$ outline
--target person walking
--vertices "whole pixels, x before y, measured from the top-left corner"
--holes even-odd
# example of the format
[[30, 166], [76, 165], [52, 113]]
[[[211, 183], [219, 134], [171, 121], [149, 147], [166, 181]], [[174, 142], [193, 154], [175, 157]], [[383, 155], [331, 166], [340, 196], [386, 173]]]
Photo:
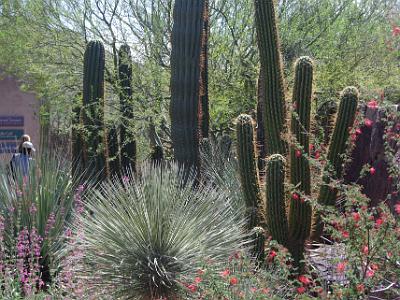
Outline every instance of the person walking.
[[30, 141], [24, 141], [20, 146], [18, 150], [19, 150], [17, 154], [16, 152], [12, 157], [10, 164], [11, 172], [15, 180], [17, 175], [21, 175], [24, 177], [28, 176], [29, 172], [29, 167], [33, 160], [32, 156], [35, 151], [35, 149], [33, 145]]

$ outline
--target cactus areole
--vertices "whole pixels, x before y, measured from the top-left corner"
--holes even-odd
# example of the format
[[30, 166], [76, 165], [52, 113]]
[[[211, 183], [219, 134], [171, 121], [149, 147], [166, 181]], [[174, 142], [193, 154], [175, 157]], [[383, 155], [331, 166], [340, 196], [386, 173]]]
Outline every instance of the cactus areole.
[[204, 57], [205, 50], [204, 45], [207, 39], [204, 38], [205, 31], [205, 14], [207, 14], [207, 0], [176, 0], [174, 8], [174, 22], [172, 34], [171, 73], [171, 102], [170, 106], [171, 128], [171, 132], [175, 159], [182, 165], [186, 167], [194, 167], [200, 169], [199, 143], [202, 135], [202, 111], [205, 110], [202, 103], [204, 99], [206, 80], [204, 72], [206, 59]]

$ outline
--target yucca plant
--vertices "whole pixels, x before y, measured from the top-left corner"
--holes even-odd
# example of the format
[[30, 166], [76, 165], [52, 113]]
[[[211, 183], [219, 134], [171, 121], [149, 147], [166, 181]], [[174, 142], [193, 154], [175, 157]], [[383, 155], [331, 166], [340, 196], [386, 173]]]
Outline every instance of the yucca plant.
[[99, 274], [101, 285], [109, 287], [114, 292], [113, 299], [157, 299], [161, 297], [175, 298], [180, 279], [193, 276], [203, 260], [220, 261], [239, 249], [243, 245], [245, 236], [242, 230], [245, 221], [237, 217], [238, 211], [234, 209], [228, 194], [211, 184], [198, 184], [194, 189], [195, 171], [189, 177], [176, 165], [156, 165], [150, 163], [143, 165], [139, 171], [140, 178], [129, 174], [121, 180], [110, 180], [104, 183], [97, 189], [87, 195], [87, 209], [93, 213], [81, 217], [81, 222], [85, 237], [85, 249], [87, 261], [85, 276], [89, 281], [93, 273]]
[[[1, 248], [4, 262], [14, 259], [11, 254], [19, 252], [15, 245], [22, 243], [26, 246], [24, 252], [36, 247], [36, 254], [40, 266], [38, 282], [38, 287], [45, 288], [51, 282], [52, 274], [50, 273], [54, 252], [62, 246], [61, 237], [67, 223], [71, 220], [74, 201], [74, 192], [80, 178], [71, 178], [71, 163], [55, 151], [43, 151], [36, 159], [31, 161], [28, 174], [24, 176], [18, 172], [13, 174], [3, 165], [0, 172], [0, 213], [4, 227], [1, 231], [3, 238]], [[33, 247], [33, 235], [37, 238], [37, 243]], [[26, 266], [28, 274], [32, 266]]]

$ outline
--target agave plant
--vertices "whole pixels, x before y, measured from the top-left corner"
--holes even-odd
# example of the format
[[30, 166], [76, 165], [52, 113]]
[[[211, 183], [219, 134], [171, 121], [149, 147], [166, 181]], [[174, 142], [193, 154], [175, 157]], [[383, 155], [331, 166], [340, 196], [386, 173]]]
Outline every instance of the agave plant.
[[240, 221], [228, 195], [211, 184], [197, 184], [194, 189], [195, 176], [194, 172], [188, 178], [175, 164], [158, 166], [144, 164], [139, 171], [140, 177], [135, 177], [130, 173], [122, 181], [116, 178], [103, 183], [100, 187], [87, 195], [87, 208], [91, 213], [81, 217], [81, 222], [85, 237], [85, 254], [87, 261], [85, 268], [85, 280], [90, 280], [92, 273], [100, 274], [100, 285], [107, 286], [114, 291], [113, 299], [157, 299], [161, 297], [175, 298], [180, 280], [195, 275], [196, 270], [204, 260], [211, 260], [216, 263], [225, 259], [244, 244], [245, 236], [242, 230], [244, 219]]
[[[0, 214], [2, 221], [1, 233], [3, 238], [0, 246], [2, 255], [1, 259], [10, 263], [13, 258], [13, 254], [20, 259], [25, 259], [21, 253], [21, 247], [24, 246], [24, 255], [33, 255], [37, 258], [36, 271], [36, 282], [31, 282], [31, 287], [25, 286], [26, 282], [20, 277], [22, 287], [27, 289], [25, 293], [33, 287], [32, 292], [38, 287], [45, 288], [51, 281], [51, 269], [55, 251], [62, 246], [61, 238], [67, 223], [71, 220], [74, 201], [74, 194], [79, 178], [71, 178], [71, 163], [55, 151], [43, 151], [30, 165], [28, 174], [24, 176], [18, 172], [11, 174], [9, 169], [4, 165], [0, 167]], [[34, 276], [31, 265], [24, 264], [19, 272], [25, 272], [30, 276]]]

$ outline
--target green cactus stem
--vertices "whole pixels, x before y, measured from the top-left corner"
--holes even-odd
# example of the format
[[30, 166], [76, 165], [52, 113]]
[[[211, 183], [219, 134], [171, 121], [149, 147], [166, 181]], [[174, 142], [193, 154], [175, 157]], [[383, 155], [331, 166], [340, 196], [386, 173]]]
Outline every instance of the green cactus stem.
[[265, 98], [263, 107], [265, 128], [265, 138], [267, 155], [278, 153], [284, 155], [287, 153], [287, 147], [284, 136], [286, 130], [285, 125], [286, 116], [285, 101], [285, 90], [283, 76], [283, 69], [281, 55], [279, 49], [279, 40], [275, 13], [274, 0], [255, 0], [255, 17], [257, 33], [257, 38], [261, 64], [261, 70], [265, 79]]
[[120, 46], [118, 58], [119, 60], [118, 67], [120, 90], [120, 108], [122, 115], [122, 121], [120, 127], [121, 155], [120, 153], [121, 160], [120, 164], [121, 164], [122, 171], [132, 168], [132, 170], [136, 171], [136, 155], [137, 157], [136, 142], [129, 125], [131, 124], [134, 117], [132, 103], [132, 60], [130, 48], [127, 44]]
[[210, 120], [209, 109], [208, 81], [208, 49], [209, 27], [209, 1], [205, 0], [203, 15], [202, 14], [203, 22], [202, 42], [201, 61], [201, 87], [200, 91], [201, 113], [201, 133], [203, 138], [208, 138], [209, 134], [209, 124]]
[[[323, 184], [320, 189], [318, 201], [321, 205], [326, 205], [331, 206], [336, 204], [337, 190], [334, 188], [329, 186], [331, 179], [341, 179], [344, 159], [343, 157], [346, 152], [347, 147], [347, 143], [349, 136], [349, 132], [353, 125], [357, 108], [359, 95], [357, 88], [353, 87], [347, 87], [342, 91], [338, 114], [336, 119], [336, 123], [329, 147], [327, 158], [327, 168], [325, 169], [325, 173], [323, 177]], [[323, 231], [323, 224], [320, 215], [317, 215], [314, 222], [316, 224], [312, 235], [314, 239], [318, 239]]]
[[239, 171], [242, 188], [249, 217], [248, 228], [250, 230], [257, 226], [265, 227], [264, 206], [260, 190], [257, 166], [257, 161], [256, 150], [254, 140], [254, 130], [252, 118], [248, 115], [242, 114], [236, 119], [237, 148], [237, 152], [239, 167]]
[[[291, 131], [295, 142], [290, 146], [290, 184], [298, 188], [294, 193], [307, 195], [311, 195], [311, 181], [310, 177], [309, 152], [310, 116], [313, 79], [313, 63], [311, 59], [307, 57], [302, 57], [297, 60], [295, 67], [295, 76], [292, 101], [294, 111], [291, 120]], [[310, 235], [312, 211], [310, 203], [305, 201], [300, 197], [291, 197], [289, 213], [289, 228], [291, 239], [302, 241]]]
[[285, 194], [284, 182], [285, 178], [285, 158], [279, 154], [273, 154], [267, 159], [266, 180], [266, 215], [269, 232], [274, 240], [287, 247], [288, 246], [289, 232], [287, 219], [286, 215]]
[[86, 167], [91, 167], [94, 172], [98, 175], [99, 179], [103, 179], [108, 176], [109, 172], [107, 156], [108, 152], [107, 141], [107, 135], [104, 123], [104, 109], [105, 105], [104, 98], [104, 79], [105, 57], [105, 52], [103, 44], [99, 41], [92, 41], [87, 44], [84, 56], [83, 100], [83, 122], [86, 133], [85, 141], [87, 152], [88, 162]]
[[204, 95], [204, 85], [201, 74], [204, 69], [204, 64], [202, 67], [202, 53], [205, 49], [202, 46], [204, 42], [203, 34], [204, 30], [204, 14], [207, 1], [203, 0], [176, 0], [174, 7], [174, 23], [172, 33], [171, 72], [171, 103], [170, 107], [171, 127], [171, 134], [174, 151], [174, 156], [178, 163], [188, 168], [196, 168], [198, 172], [200, 169], [200, 160], [199, 145], [201, 138], [201, 95]]
[[121, 168], [118, 143], [118, 130], [117, 126], [114, 124], [109, 128], [108, 133], [108, 139], [109, 161], [110, 175], [116, 174], [120, 174]]

